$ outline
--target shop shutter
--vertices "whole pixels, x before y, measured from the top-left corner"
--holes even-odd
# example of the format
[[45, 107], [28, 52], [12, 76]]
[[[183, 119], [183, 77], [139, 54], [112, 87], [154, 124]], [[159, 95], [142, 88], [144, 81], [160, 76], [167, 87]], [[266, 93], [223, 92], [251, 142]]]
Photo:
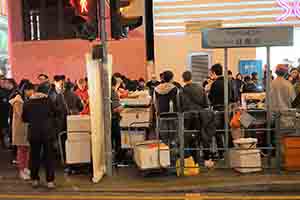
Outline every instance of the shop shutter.
[[210, 59], [208, 54], [192, 54], [190, 58], [190, 68], [192, 72], [193, 76], [193, 80], [195, 83], [199, 83], [202, 84], [204, 80], [205, 81], [208, 74], [209, 63]]

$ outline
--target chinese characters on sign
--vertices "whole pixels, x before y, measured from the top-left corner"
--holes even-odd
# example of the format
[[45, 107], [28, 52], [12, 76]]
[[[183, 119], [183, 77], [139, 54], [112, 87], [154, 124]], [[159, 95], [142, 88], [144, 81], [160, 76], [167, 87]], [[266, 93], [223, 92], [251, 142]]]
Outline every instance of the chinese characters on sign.
[[293, 27], [289, 27], [258, 27], [246, 28], [210, 29], [205, 29], [202, 33], [202, 48], [225, 48], [248, 47], [253, 47], [276, 46], [289, 46], [293, 45]]
[[294, 0], [294, 2], [290, 2], [289, 0], [277, 0], [278, 5], [283, 9], [284, 9], [284, 13], [280, 16], [276, 18], [278, 21], [282, 21], [287, 19], [287, 18], [291, 16], [295, 16], [299, 18], [300, 18], [300, 0]]

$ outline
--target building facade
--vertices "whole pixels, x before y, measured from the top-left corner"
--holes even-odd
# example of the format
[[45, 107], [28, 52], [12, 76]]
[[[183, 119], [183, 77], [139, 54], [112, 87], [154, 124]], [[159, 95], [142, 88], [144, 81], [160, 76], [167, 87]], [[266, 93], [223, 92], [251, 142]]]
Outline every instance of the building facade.
[[[225, 0], [221, 1], [217, 0], [154, 0], [154, 15], [155, 37], [155, 45], [156, 71], [158, 73], [166, 67], [168, 67], [180, 74], [185, 70], [191, 68], [191, 55], [204, 54], [210, 57], [208, 64], [219, 62], [224, 64], [224, 54], [223, 50], [206, 50], [201, 48], [201, 36], [200, 27], [198, 32], [188, 32], [189, 29], [188, 24], [197, 23], [199, 27], [211, 26], [213, 23], [218, 27], [240, 27], [292, 25], [296, 27], [300, 26], [300, 1], [288, 0]], [[239, 60], [245, 60], [262, 59], [266, 57], [264, 49], [248, 48], [240, 49], [229, 49], [229, 69], [235, 73], [239, 72], [238, 68]], [[277, 57], [277, 54], [272, 57]]]

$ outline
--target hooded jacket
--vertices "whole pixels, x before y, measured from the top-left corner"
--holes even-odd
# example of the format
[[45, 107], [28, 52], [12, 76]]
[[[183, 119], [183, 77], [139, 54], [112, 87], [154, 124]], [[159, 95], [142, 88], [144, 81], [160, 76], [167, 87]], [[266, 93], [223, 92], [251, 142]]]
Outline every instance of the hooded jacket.
[[179, 105], [178, 107], [179, 102], [178, 93], [178, 89], [174, 84], [170, 83], [163, 83], [161, 84], [155, 88], [155, 96], [154, 100], [155, 102], [156, 110], [158, 114], [172, 112], [178, 112], [179, 110]]
[[32, 96], [24, 104], [22, 117], [23, 121], [29, 124], [28, 129], [28, 139], [29, 141], [36, 140], [50, 140], [55, 138], [55, 135], [53, 129], [53, 118], [54, 120], [56, 114], [55, 111], [55, 107], [50, 99], [47, 95], [41, 93], [37, 93]]

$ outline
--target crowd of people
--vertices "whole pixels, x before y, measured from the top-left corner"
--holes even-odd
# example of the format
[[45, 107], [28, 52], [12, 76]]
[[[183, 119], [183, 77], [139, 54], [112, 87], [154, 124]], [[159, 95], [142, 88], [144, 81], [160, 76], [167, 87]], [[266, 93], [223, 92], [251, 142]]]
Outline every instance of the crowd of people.
[[1, 114], [0, 129], [1, 141], [4, 148], [9, 148], [13, 149], [13, 161], [17, 166], [20, 178], [24, 180], [31, 179], [34, 187], [38, 187], [40, 184], [39, 169], [42, 163], [41, 154], [43, 152], [45, 163], [47, 187], [54, 188], [55, 172], [55, 157], [56, 152], [55, 145], [59, 133], [67, 130], [67, 115], [82, 114], [89, 114], [89, 98], [87, 84], [87, 79], [83, 78], [73, 83], [63, 75], [58, 75], [54, 76], [53, 81], [49, 80], [48, 76], [44, 74], [40, 74], [37, 78], [39, 83], [34, 84], [29, 80], [23, 79], [18, 85], [13, 79], [9, 79], [2, 77], [0, 79], [0, 110]]
[[[18, 84], [12, 79], [0, 77], [0, 131], [1, 141], [4, 148], [14, 148], [14, 161], [17, 165], [20, 178], [27, 180], [31, 179], [34, 187], [38, 187], [40, 183], [39, 170], [42, 162], [41, 153], [43, 152], [45, 161], [47, 186], [54, 189], [55, 171], [55, 144], [58, 134], [67, 130], [67, 115], [88, 115], [90, 111], [89, 105], [88, 82], [87, 78], [83, 78], [73, 83], [63, 75], [56, 75], [51, 82], [47, 74], [39, 74], [38, 79], [38, 84], [34, 84], [29, 80], [24, 79]], [[131, 80], [118, 72], [114, 74], [111, 81], [112, 135], [112, 141], [116, 161], [122, 160], [124, 155], [121, 149], [121, 130], [120, 126], [121, 114], [124, 108], [120, 102], [120, 98], [135, 98], [131, 92], [136, 91], [148, 90], [152, 99], [153, 119], [173, 117], [175, 112], [198, 112], [186, 116], [184, 124], [185, 128], [191, 130], [199, 130], [199, 134], [193, 134], [186, 138], [186, 145], [190, 147], [199, 147], [200, 141], [205, 149], [204, 154], [205, 166], [212, 168], [214, 155], [208, 150], [215, 135], [218, 148], [218, 159], [224, 159], [224, 135], [220, 133], [216, 134], [216, 129], [224, 129], [224, 85], [223, 66], [215, 63], [210, 69], [209, 78], [201, 84], [193, 82], [192, 72], [186, 70], [182, 75], [182, 85], [174, 80], [174, 75], [172, 71], [166, 71], [160, 74], [160, 81], [154, 74], [148, 82], [141, 78], [137, 80]], [[288, 72], [288, 65], [277, 65], [276, 72], [277, 78], [271, 83], [271, 105], [275, 108], [285, 109], [292, 108], [300, 92], [300, 77], [298, 69], [292, 69]], [[240, 103], [242, 93], [259, 92], [264, 90], [265, 78], [260, 81], [256, 72], [244, 77], [238, 73], [235, 78], [229, 70], [228, 74], [229, 80], [228, 84], [229, 103]], [[168, 129], [178, 129], [171, 119], [167, 124], [155, 124], [155, 120], [152, 121], [154, 125], [164, 126]], [[190, 152], [186, 151], [186, 156], [192, 156], [195, 161], [199, 162], [199, 154], [194, 151]], [[161, 133], [161, 140], [176, 140], [176, 136], [165, 135]]]

